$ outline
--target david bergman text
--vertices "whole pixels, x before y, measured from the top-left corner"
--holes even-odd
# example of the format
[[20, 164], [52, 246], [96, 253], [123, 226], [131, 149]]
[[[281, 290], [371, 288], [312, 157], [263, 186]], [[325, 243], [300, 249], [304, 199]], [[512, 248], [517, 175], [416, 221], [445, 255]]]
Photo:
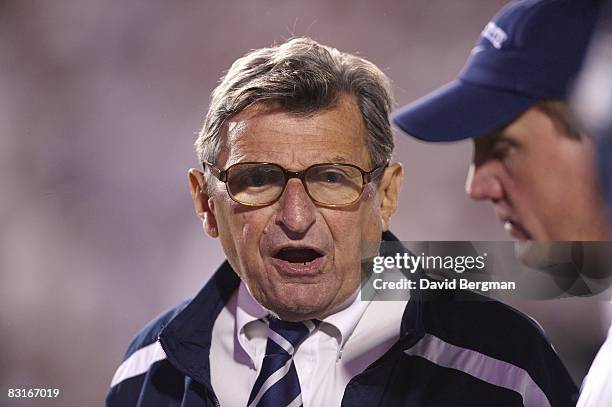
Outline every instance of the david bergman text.
[[373, 287], [378, 290], [410, 290], [419, 288], [423, 290], [448, 289], [462, 289], [486, 292], [492, 290], [516, 290], [516, 283], [509, 281], [471, 281], [467, 279], [462, 279], [438, 281], [423, 279], [418, 280], [418, 288], [417, 285], [417, 281], [404, 278], [397, 281], [385, 281], [382, 279], [377, 279], [373, 280]]

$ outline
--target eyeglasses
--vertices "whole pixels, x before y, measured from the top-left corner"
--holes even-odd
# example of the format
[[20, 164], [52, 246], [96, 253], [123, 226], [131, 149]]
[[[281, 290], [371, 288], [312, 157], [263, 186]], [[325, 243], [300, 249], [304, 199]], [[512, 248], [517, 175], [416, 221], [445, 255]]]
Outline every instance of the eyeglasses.
[[315, 164], [301, 171], [293, 171], [287, 170], [277, 164], [264, 162], [245, 162], [232, 165], [225, 170], [221, 170], [211, 163], [204, 161], [203, 166], [208, 166], [215, 177], [226, 184], [226, 188], [230, 198], [236, 202], [249, 206], [264, 206], [272, 204], [278, 200], [282, 195], [289, 179], [294, 178], [299, 178], [304, 186], [306, 192], [314, 203], [328, 207], [338, 207], [347, 206], [356, 202], [360, 197], [366, 184], [376, 179], [388, 164], [381, 165], [368, 172], [352, 164], [336, 163], [329, 163]]

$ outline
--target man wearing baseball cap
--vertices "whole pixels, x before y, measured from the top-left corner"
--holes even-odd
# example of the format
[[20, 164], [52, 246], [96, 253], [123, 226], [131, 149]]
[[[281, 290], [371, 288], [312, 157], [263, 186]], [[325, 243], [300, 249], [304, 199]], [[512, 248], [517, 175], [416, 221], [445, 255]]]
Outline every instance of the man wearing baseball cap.
[[[463, 69], [456, 80], [402, 108], [393, 118], [394, 123], [411, 136], [425, 141], [448, 142], [471, 138], [474, 144], [474, 152], [466, 182], [466, 192], [472, 199], [492, 201], [496, 215], [508, 233], [518, 240], [608, 240], [610, 235], [606, 218], [606, 209], [596, 168], [596, 149], [591, 137], [578, 129], [566, 102], [580, 69], [603, 2], [599, 0], [518, 0], [508, 4], [485, 26]], [[583, 390], [579, 406], [609, 406], [610, 395], [608, 381], [611, 346], [603, 347], [598, 356], [599, 365], [592, 368]]]
[[602, 2], [598, 0], [521, 0], [509, 3], [484, 28], [465, 66], [456, 80], [406, 106], [394, 115], [393, 120], [404, 132], [424, 141], [446, 142], [472, 138], [474, 143], [474, 154], [466, 182], [466, 192], [472, 199], [492, 201], [496, 215], [510, 235], [519, 240], [604, 240], [608, 238], [605, 209], [594, 164], [594, 147], [589, 137], [577, 130], [565, 102], [574, 79], [580, 68]]

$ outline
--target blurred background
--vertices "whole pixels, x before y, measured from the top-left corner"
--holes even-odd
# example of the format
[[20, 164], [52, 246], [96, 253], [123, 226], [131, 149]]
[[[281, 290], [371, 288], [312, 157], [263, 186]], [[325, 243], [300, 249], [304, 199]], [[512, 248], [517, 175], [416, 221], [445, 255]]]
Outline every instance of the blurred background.
[[[64, 399], [55, 402], [41, 401], [40, 405], [88, 406], [101, 405], [113, 374], [132, 336], [151, 318], [181, 300], [195, 294], [223, 259], [219, 243], [203, 234], [188, 192], [187, 169], [198, 165], [192, 148], [212, 90], [231, 62], [249, 50], [281, 42], [293, 36], [309, 36], [322, 43], [367, 57], [392, 77], [398, 107], [455, 78], [483, 26], [506, 1], [498, 0], [321, 0], [299, 1], [257, 0], [246, 1], [76, 0], [0, 0], [0, 372], [1, 406], [8, 402], [4, 393], [8, 387], [60, 387]], [[471, 202], [464, 194], [464, 181], [471, 154], [471, 142], [428, 146], [397, 133], [396, 159], [404, 164], [406, 175], [399, 208], [391, 229], [403, 240], [508, 240], [487, 204]], [[578, 299], [520, 302], [514, 304], [540, 321], [579, 384], [604, 334], [604, 318], [600, 304]], [[14, 405], [37, 405], [29, 401]]]

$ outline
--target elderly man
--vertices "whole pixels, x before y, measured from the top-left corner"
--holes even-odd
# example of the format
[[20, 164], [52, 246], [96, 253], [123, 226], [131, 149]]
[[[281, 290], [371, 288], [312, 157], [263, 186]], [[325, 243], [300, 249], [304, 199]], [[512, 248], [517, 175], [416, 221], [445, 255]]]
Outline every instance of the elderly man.
[[195, 298], [156, 318], [135, 337], [113, 379], [106, 404], [110, 406], [420, 406], [571, 406], [576, 388], [545, 338], [531, 321], [499, 302], [455, 301], [452, 292], [440, 292], [438, 300], [423, 301], [418, 291], [404, 301], [362, 300], [360, 293], [362, 248], [395, 238], [387, 231], [397, 203], [402, 171], [400, 164], [390, 164], [393, 142], [387, 115], [391, 103], [388, 79], [372, 63], [306, 39], [295, 39], [276, 47], [256, 50], [237, 60], [213, 93], [209, 111], [196, 145], [203, 171], [193, 169], [188, 173], [195, 209], [207, 234], [221, 241], [227, 260]]
[[472, 199], [492, 201], [497, 217], [511, 236], [519, 240], [604, 240], [608, 237], [605, 209], [594, 164], [594, 146], [590, 139], [576, 129], [565, 103], [571, 84], [580, 67], [600, 6], [600, 0], [522, 0], [509, 3], [485, 27], [458, 79], [403, 108], [394, 118], [394, 122], [408, 134], [426, 141], [450, 141], [473, 138], [474, 154], [467, 178], [466, 192]]

